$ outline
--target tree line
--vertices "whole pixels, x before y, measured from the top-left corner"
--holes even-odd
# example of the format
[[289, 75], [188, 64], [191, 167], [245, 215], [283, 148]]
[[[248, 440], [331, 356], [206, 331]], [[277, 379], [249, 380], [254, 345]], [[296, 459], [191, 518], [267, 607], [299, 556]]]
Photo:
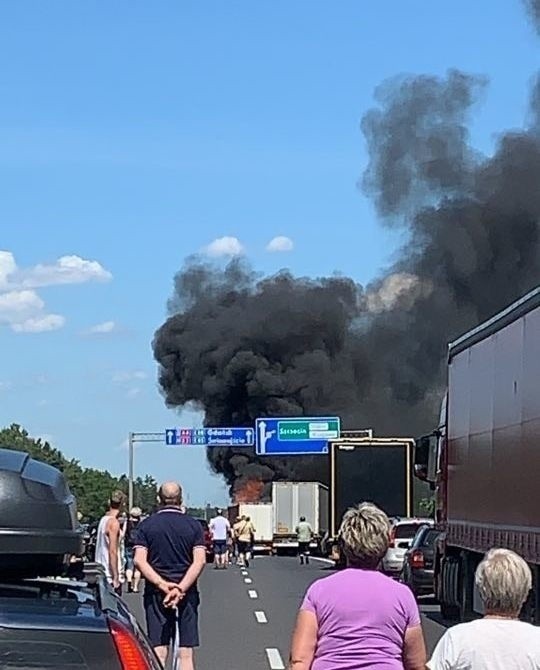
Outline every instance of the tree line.
[[[128, 493], [128, 478], [124, 475], [117, 477], [105, 470], [83, 467], [77, 459], [69, 459], [59, 450], [43, 440], [30, 437], [27, 431], [18, 424], [13, 424], [9, 427], [0, 430], [0, 448], [9, 449], [27, 452], [34, 459], [44, 462], [57, 468], [62, 471], [72, 492], [76, 496], [78, 510], [83, 514], [83, 520], [88, 521], [99, 518], [106, 509], [109, 496], [113, 490], [118, 489]], [[157, 492], [157, 481], [147, 474], [144, 478], [138, 477], [134, 482], [134, 504], [140, 507], [145, 512], [149, 512], [156, 506]]]

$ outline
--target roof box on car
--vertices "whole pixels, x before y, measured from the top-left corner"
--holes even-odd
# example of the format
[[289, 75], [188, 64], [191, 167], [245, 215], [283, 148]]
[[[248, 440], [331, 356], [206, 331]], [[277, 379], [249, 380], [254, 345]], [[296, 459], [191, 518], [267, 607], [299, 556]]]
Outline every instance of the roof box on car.
[[35, 576], [54, 576], [63, 572], [69, 556], [82, 554], [83, 539], [76, 516], [76, 504], [62, 473], [58, 469], [33, 459], [27, 453], [0, 448], [0, 575]]

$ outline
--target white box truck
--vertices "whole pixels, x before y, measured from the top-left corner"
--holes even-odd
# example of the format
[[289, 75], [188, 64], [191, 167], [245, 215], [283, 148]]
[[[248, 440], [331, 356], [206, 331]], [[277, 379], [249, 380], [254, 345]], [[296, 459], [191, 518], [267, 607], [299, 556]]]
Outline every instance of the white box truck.
[[305, 517], [312, 527], [315, 536], [311, 547], [316, 550], [319, 546], [319, 540], [328, 532], [328, 488], [317, 482], [274, 482], [272, 490], [273, 524], [273, 545], [274, 553], [282, 553], [297, 549], [296, 528], [301, 516]]
[[271, 503], [241, 503], [228, 507], [229, 522], [234, 525], [237, 517], [245, 515], [249, 517], [255, 528], [255, 534], [253, 550], [257, 553], [272, 553], [273, 535], [273, 507]]

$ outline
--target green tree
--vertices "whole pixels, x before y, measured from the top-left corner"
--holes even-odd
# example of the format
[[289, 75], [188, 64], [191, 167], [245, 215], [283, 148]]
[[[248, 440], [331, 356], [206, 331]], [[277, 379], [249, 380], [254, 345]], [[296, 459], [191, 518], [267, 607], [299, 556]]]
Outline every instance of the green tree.
[[[126, 476], [116, 477], [107, 471], [84, 467], [75, 459], [67, 459], [61, 451], [51, 446], [47, 441], [31, 438], [26, 430], [17, 424], [13, 424], [8, 428], [0, 430], [0, 448], [16, 450], [27, 452], [31, 457], [54, 466], [63, 472], [71, 490], [76, 497], [78, 508], [85, 519], [96, 519], [106, 510], [108, 498], [114, 489], [121, 489], [127, 493], [128, 487], [128, 481]], [[151, 511], [155, 505], [157, 494], [157, 483], [150, 475], [143, 478], [138, 477], [134, 484], [134, 502], [146, 512]]]

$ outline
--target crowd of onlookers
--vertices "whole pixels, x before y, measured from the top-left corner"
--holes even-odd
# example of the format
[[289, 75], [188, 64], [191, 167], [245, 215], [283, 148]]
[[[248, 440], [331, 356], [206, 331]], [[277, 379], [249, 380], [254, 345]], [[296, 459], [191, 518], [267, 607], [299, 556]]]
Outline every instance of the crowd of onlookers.
[[[428, 661], [418, 605], [411, 590], [404, 584], [385, 575], [380, 567], [391, 541], [391, 523], [384, 512], [371, 503], [363, 503], [345, 513], [339, 533], [340, 546], [346, 560], [346, 567], [312, 584], [303, 598], [292, 640], [289, 670], [348, 670], [352, 669], [419, 670], [540, 670], [540, 628], [519, 620], [520, 613], [532, 587], [532, 575], [528, 564], [513, 551], [495, 548], [489, 551], [477, 567], [474, 580], [484, 608], [483, 618], [449, 628], [442, 636]], [[201, 523], [187, 515], [181, 505], [181, 487], [169, 482], [160, 489], [162, 506], [145, 521], [140, 508], [133, 507], [126, 516], [121, 512], [126, 498], [120, 491], [112, 493], [109, 509], [96, 527], [95, 560], [106, 566], [107, 576], [113, 588], [120, 592], [124, 583], [129, 591], [138, 592], [142, 573], [146, 582], [145, 605], [149, 635], [161, 658], [166, 658], [168, 642], [174, 637], [172, 630], [179, 626], [179, 653], [188, 669], [193, 667], [193, 647], [198, 645], [197, 613], [198, 601], [197, 580], [207, 557]], [[219, 509], [218, 514], [209, 524], [218, 568], [226, 566], [234, 550], [240, 565], [248, 565], [255, 529], [248, 517], [239, 517], [232, 526]], [[313, 533], [303, 518], [296, 533], [302, 542], [301, 561], [309, 560], [309, 541]]]

